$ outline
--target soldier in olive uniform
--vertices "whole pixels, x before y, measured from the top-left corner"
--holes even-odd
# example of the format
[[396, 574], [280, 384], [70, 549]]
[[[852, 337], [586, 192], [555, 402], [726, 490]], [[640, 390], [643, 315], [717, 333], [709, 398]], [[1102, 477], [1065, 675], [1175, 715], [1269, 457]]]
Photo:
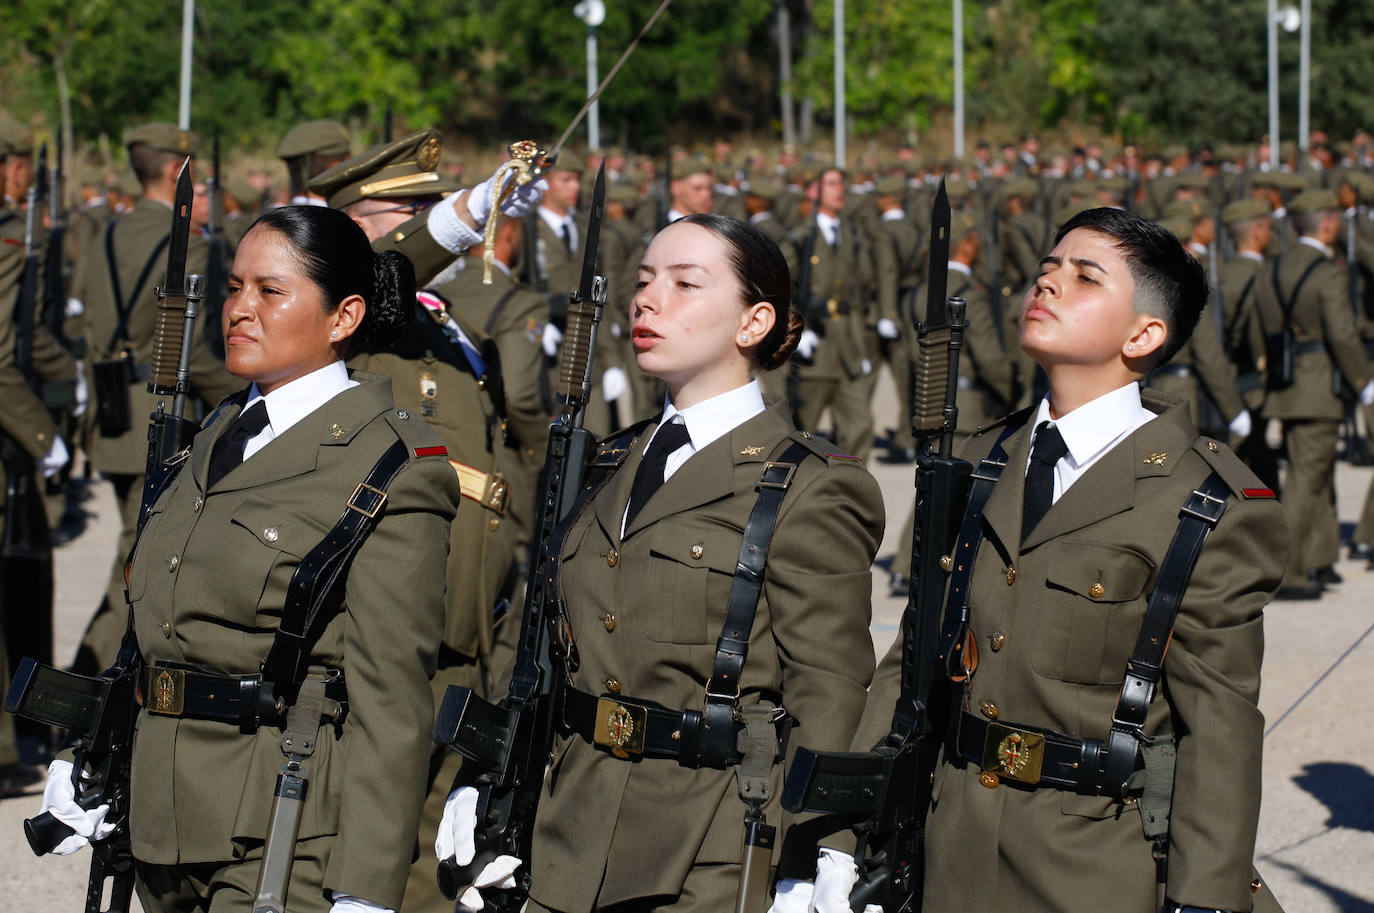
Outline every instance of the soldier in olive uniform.
[[[1047, 371], [1051, 393], [1037, 405], [974, 435], [962, 456], [976, 462], [995, 449], [1005, 466], [982, 511], [981, 538], [967, 581], [971, 613], [964, 664], [950, 671], [954, 706], [926, 817], [924, 909], [937, 910], [1157, 913], [1167, 911], [1248, 911], [1261, 900], [1272, 903], [1251, 866], [1259, 811], [1263, 719], [1256, 705], [1263, 648], [1262, 615], [1287, 556], [1288, 538], [1281, 507], [1223, 444], [1198, 435], [1182, 402], [1137, 387], [1156, 362], [1185, 341], [1207, 298], [1204, 272], [1163, 230], [1125, 212], [1096, 208], [1067, 223], [1024, 306], [1021, 343]], [[1180, 525], [1180, 507], [1203, 485], [1224, 505], [1177, 606], [1160, 681], [1141, 679], [1140, 734], [1175, 751], [1143, 753], [1127, 734], [1105, 768], [1098, 748], [1105, 746], [1153, 587], [1178, 571], [1165, 556]], [[889, 730], [900, 674], [901, 638], [880, 665], [854, 749], [868, 749]], [[858, 872], [832, 849], [814, 896], [846, 896]], [[1144, 838], [1145, 814], [1169, 815], [1158, 842]], [[1105, 769], [1120, 769], [1122, 779], [1146, 763], [1145, 789], [1132, 777], [1124, 788]]]
[[[461, 494], [437, 434], [411, 410], [395, 408], [388, 379], [346, 369], [342, 358], [352, 350], [376, 351], [394, 339], [412, 317], [414, 289], [408, 262], [394, 252], [374, 259], [363, 233], [342, 214], [318, 207], [282, 207], [263, 216], [238, 249], [223, 318], [229, 367], [252, 386], [221, 404], [179, 470], [152, 506], [132, 556], [128, 593], [138, 646], [147, 665], [132, 761], [130, 823], [140, 901], [148, 913], [251, 910], [265, 851], [291, 860], [286, 907], [302, 913], [383, 913], [400, 908], [423, 796], [432, 702], [429, 686], [442, 633], [445, 540]], [[338, 526], [357, 510], [375, 510], [376, 520], [334, 584], [338, 598], [306, 638], [303, 673], [266, 663], [277, 626], [290, 616], [297, 566], [326, 542], [352, 538]], [[298, 835], [271, 828], [274, 788], [287, 749], [306, 755]], [[318, 686], [322, 713], [314, 719], [285, 721], [271, 697], [292, 699], [298, 682], [302, 701]], [[58, 760], [50, 771], [49, 802], [63, 798], [53, 785], [71, 781], [71, 764]], [[367, 498], [364, 482], [385, 490], [385, 504]]]
[[[412, 306], [416, 316], [405, 336], [387, 350], [358, 352], [350, 361], [350, 367], [389, 377], [397, 406], [427, 421], [443, 441], [464, 500], [448, 531], [448, 558], [443, 637], [438, 649], [438, 670], [431, 682], [436, 702], [451, 683], [485, 693], [493, 640], [493, 613], [500, 602], [509, 598], [518, 526], [508, 518], [510, 499], [528, 496], [513, 489], [505, 474], [516, 456], [506, 445], [506, 408], [496, 347], [460, 311], [449, 311], [443, 299], [422, 291]], [[451, 181], [429, 179], [441, 152], [438, 133], [430, 129], [377, 146], [315, 177], [310, 188], [354, 219], [373, 244], [426, 205], [443, 205], [442, 196], [457, 189]], [[420, 829], [421, 846], [432, 841], [449, 787], [457, 771], [458, 755], [434, 744], [428, 745], [430, 791]], [[406, 887], [406, 910], [438, 910], [446, 905], [436, 888], [433, 865], [416, 863]]]
[[1272, 233], [1271, 211], [1266, 201], [1245, 197], [1228, 204], [1221, 210], [1221, 221], [1232, 242], [1235, 253], [1225, 264], [1222, 271], [1223, 308], [1226, 348], [1237, 371], [1237, 388], [1252, 416], [1253, 431], [1236, 447], [1237, 454], [1266, 485], [1276, 491], [1280, 490], [1277, 456], [1265, 440], [1266, 411], [1264, 405], [1266, 390], [1264, 376], [1266, 337], [1271, 332], [1277, 332], [1281, 320], [1269, 275], [1271, 266], [1264, 256]]
[[[110, 222], [92, 241], [73, 279], [71, 296], [80, 303], [82, 334], [87, 342], [82, 367], [91, 385], [91, 403], [84, 415], [85, 448], [91, 465], [113, 484], [122, 524], [105, 604], [97, 612], [85, 634], [76, 665], [88, 671], [102, 670], [115, 655], [125, 626], [123, 566], [132, 544], [147, 460], [146, 423], [158, 400], [145, 389], [150, 371], [157, 302], [156, 287], [165, 274], [167, 245], [177, 176], [185, 158], [195, 154], [195, 137], [167, 123], [151, 123], [132, 130], [126, 141], [130, 162], [144, 192], [134, 208]], [[213, 404], [242, 386], [209, 351], [200, 333], [190, 353], [193, 392]], [[202, 238], [192, 235], [187, 252], [186, 273], [206, 274], [209, 248]]]
[[[753, 617], [739, 622], [750, 633], [746, 662], [729, 675], [740, 712], [784, 706], [799, 732], [829, 747], [846, 742], [873, 662], [867, 631], [871, 561], [883, 524], [878, 487], [858, 461], [830, 453], [823, 443], [792, 428], [783, 402], [766, 403], [753, 375], [784, 363], [801, 330], [799, 315], [789, 314], [789, 278], [774, 244], [744, 223], [700, 213], [668, 227], [655, 238], [644, 258], [632, 321], [640, 368], [665, 379], [671, 392], [663, 413], [602, 444], [604, 450], [626, 454], [605, 485], [572, 519], [561, 555], [561, 590], [581, 659], [566, 700], [533, 836], [530, 910], [570, 912], [654, 909], [714, 913], [732, 908], [739, 884], [745, 807], [733, 764], [703, 765], [693, 750], [697, 733], [649, 730], [643, 754], [610, 732], [604, 708], [651, 707], [664, 719], [702, 706], [732, 586], [740, 585], [742, 530], [755, 506], [763, 461], [784, 461], [795, 468], [771, 533]], [[773, 790], [761, 810], [782, 829], [792, 821], [776, 804], [784, 765], [772, 749], [772, 725], [766, 722]], [[462, 787], [452, 797], [450, 848], [471, 835], [476, 821]], [[461, 898], [466, 908], [482, 908], [474, 894], [502, 879], [498, 861]], [[725, 741], [734, 744], [739, 725], [726, 723]]]
[[1342, 392], [1353, 390], [1364, 404], [1374, 403], [1370, 369], [1349, 304], [1346, 272], [1331, 258], [1342, 225], [1336, 195], [1331, 191], [1308, 191], [1291, 199], [1288, 210], [1300, 240], [1277, 260], [1269, 275], [1285, 323], [1294, 333], [1292, 385], [1271, 391], [1267, 401], [1268, 414], [1282, 420], [1291, 469], [1282, 495], [1295, 545], [1278, 598], [1317, 598], [1326, 583], [1340, 582], [1332, 566], [1339, 550], [1339, 528], [1335, 511], [1334, 474], [1339, 428], [1345, 414]]
[[871, 261], [858, 227], [841, 219], [845, 196], [845, 172], [834, 166], [823, 169], [814, 184], [816, 213], [800, 242], [801, 256], [809, 261], [810, 289], [800, 289], [800, 309], [808, 324], [797, 351], [801, 358], [799, 402], [793, 404], [803, 429], [815, 430], [824, 411], [829, 410], [838, 449], [865, 460], [872, 446], [873, 422], [871, 405], [874, 367], [868, 355], [868, 287], [872, 274]]
[[920, 234], [907, 218], [901, 203], [906, 191], [906, 179], [896, 175], [888, 175], [875, 182], [875, 204], [879, 212], [879, 223], [871, 240], [879, 317], [877, 327], [898, 394], [898, 410], [886, 460], [890, 462], [909, 462], [915, 458], [915, 444], [911, 429], [912, 369], [910, 355], [910, 337], [914, 330], [908, 322], [910, 311], [903, 308], [903, 303], [919, 284]]
[[292, 205], [326, 205], [325, 199], [309, 190], [310, 179], [348, 159], [351, 154], [351, 140], [347, 129], [337, 121], [323, 119], [304, 122], [294, 127], [283, 136], [276, 152], [287, 168]]

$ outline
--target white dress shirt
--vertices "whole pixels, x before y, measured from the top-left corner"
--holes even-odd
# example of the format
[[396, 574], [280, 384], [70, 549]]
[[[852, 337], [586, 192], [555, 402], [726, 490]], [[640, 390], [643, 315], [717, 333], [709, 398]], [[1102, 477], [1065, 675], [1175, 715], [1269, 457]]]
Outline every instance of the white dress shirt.
[[326, 366], [287, 383], [264, 395], [255, 383], [250, 387], [248, 400], [244, 407], [244, 413], [260, 400], [264, 403], [268, 416], [268, 423], [260, 433], [245, 443], [244, 457], [246, 461], [291, 427], [341, 392], [360, 384], [350, 379], [343, 360], [337, 360]]
[[[1031, 423], [1032, 430], [1047, 421], [1059, 430], [1069, 451], [1054, 466], [1053, 504], [1094, 464], [1137, 429], [1155, 418], [1155, 414], [1142, 406], [1139, 384], [1132, 382], [1097, 398], [1054, 420], [1050, 418], [1049, 397], [1042, 399]], [[1029, 456], [1023, 474], [1029, 467]]]
[[[664, 473], [664, 481], [668, 479], [694, 454], [750, 419], [765, 411], [765, 405], [759, 382], [755, 379], [742, 386], [713, 397], [682, 410], [675, 408], [670, 399], [666, 400], [660, 428], [672, 422], [685, 423], [690, 440], [667, 456]], [[652, 442], [653, 436], [645, 444], [642, 452], [646, 451]], [[624, 521], [622, 517], [622, 536], [624, 532]]]
[[840, 220], [823, 212], [817, 212], [816, 221], [827, 244], [833, 247], [838, 243], [840, 228]]
[[537, 210], [541, 218], [552, 230], [556, 236], [562, 239], [564, 226], [567, 228], [571, 251], [576, 252], [579, 248], [578, 229], [571, 214], [564, 215], [556, 213], [541, 205]]

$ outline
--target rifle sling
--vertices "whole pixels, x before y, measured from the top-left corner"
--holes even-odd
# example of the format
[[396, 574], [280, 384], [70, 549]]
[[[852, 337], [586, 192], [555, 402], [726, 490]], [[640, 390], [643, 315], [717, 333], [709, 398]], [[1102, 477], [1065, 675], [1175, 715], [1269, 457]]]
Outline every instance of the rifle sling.
[[1275, 261], [1272, 270], [1272, 282], [1274, 291], [1279, 301], [1282, 313], [1282, 321], [1281, 328], [1288, 328], [1291, 323], [1292, 317], [1301, 289], [1309, 277], [1323, 261], [1320, 257], [1311, 262], [1300, 276], [1289, 297], [1284, 296], [1279, 283], [1279, 271], [1281, 259]]
[[273, 644], [261, 664], [264, 678], [276, 685], [276, 693], [291, 703], [296, 689], [305, 678], [308, 666], [306, 662], [308, 650], [341, 605], [343, 576], [353, 557], [377, 524], [387, 501], [387, 489], [410, 458], [410, 450], [399, 439], [389, 447], [346, 501], [342, 515], [328, 535], [304, 557], [292, 577]]
[[758, 495], [745, 527], [727, 606], [725, 620], [717, 645], [712, 674], [707, 683], [703, 711], [684, 710], [681, 736], [682, 746], [678, 764], [688, 767], [724, 767], [728, 756], [736, 749], [734, 724], [738, 703], [741, 672], [747, 656], [749, 639], [763, 585], [767, 558], [781, 505], [792, 482], [797, 467], [812, 451], [803, 444], [794, 442], [784, 451], [779, 460], [766, 462], [755, 485]]
[[114, 230], [117, 220], [107, 226], [105, 234], [105, 248], [107, 264], [117, 315], [117, 324], [106, 350], [113, 353], [120, 344], [129, 341], [128, 320], [154, 265], [170, 242], [170, 233], [166, 235], [157, 243], [138, 276], [131, 294], [127, 300], [123, 297], [114, 250]]

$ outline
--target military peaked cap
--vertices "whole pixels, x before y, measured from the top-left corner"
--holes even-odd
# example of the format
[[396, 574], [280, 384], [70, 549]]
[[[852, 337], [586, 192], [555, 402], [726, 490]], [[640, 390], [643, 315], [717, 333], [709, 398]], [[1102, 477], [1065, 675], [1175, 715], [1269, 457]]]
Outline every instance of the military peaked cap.
[[338, 209], [364, 199], [387, 199], [425, 197], [443, 195], [460, 189], [457, 183], [440, 175], [436, 170], [441, 150], [438, 131], [425, 130], [386, 144], [376, 146], [325, 171], [311, 179], [307, 186], [310, 191], [325, 198], [328, 206]]
[[1269, 204], [1263, 200], [1252, 198], [1242, 198], [1226, 205], [1221, 211], [1221, 220], [1224, 225], [1230, 225], [1243, 221], [1264, 217], [1272, 215]]
[[17, 122], [6, 119], [0, 121], [0, 156], [17, 155], [31, 155], [33, 151], [33, 137], [29, 128]]
[[1294, 215], [1338, 210], [1340, 206], [1334, 190], [1310, 190], [1296, 195], [1288, 204], [1287, 211]]
[[1183, 219], [1189, 221], [1190, 225], [1196, 223], [1211, 214], [1211, 209], [1205, 201], [1197, 199], [1190, 199], [1186, 200], [1176, 200], [1170, 203], [1165, 210], [1164, 216], [1169, 219]]

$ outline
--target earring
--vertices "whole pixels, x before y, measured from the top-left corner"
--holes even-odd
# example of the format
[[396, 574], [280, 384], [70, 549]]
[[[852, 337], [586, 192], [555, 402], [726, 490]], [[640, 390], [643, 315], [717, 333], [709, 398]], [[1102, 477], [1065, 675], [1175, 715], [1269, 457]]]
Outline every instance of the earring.
[[751, 337], [749, 333], [743, 333], [740, 337], [741, 344], [746, 344], [746, 345], [750, 343]]
[[1134, 344], [1128, 343], [1126, 346], [1126, 350], [1129, 352], [1134, 350], [1135, 347]]
[[337, 338], [338, 334], [338, 331], [331, 331], [330, 336], [330, 338]]

